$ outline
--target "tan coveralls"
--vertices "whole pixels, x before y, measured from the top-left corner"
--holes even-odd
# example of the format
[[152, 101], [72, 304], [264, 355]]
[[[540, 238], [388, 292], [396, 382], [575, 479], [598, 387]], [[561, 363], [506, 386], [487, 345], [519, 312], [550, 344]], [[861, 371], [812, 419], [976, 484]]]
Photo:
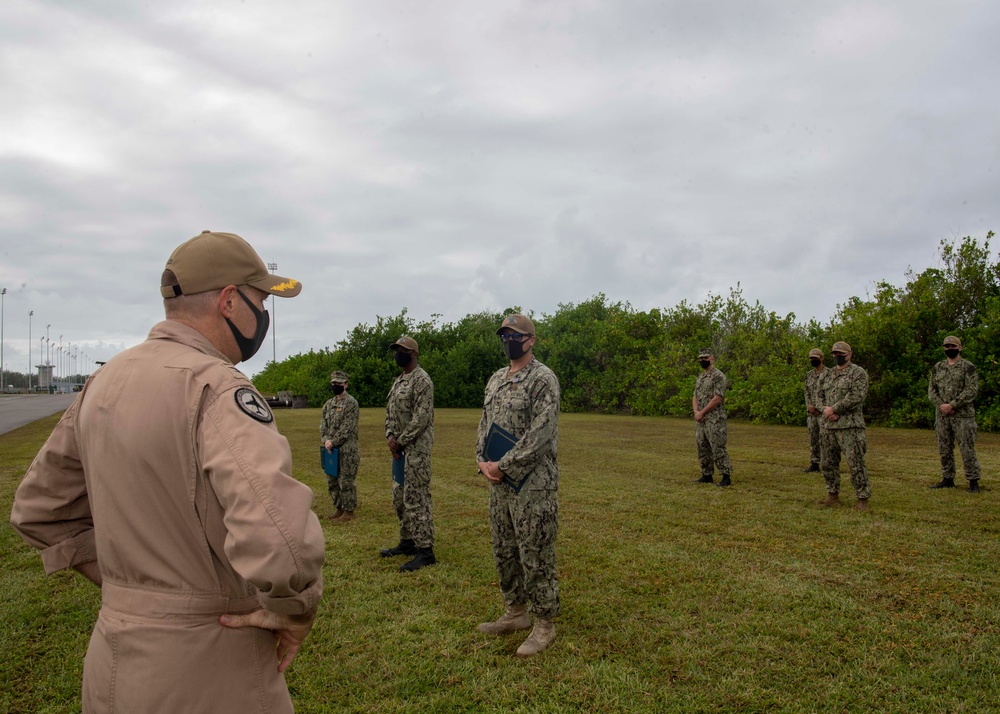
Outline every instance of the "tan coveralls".
[[292, 478], [290, 446], [274, 425], [272, 415], [247, 378], [195, 330], [172, 320], [156, 324], [145, 342], [119, 355], [98, 371], [63, 417], [35, 459], [16, 494], [10, 521], [24, 539], [40, 550], [46, 574], [96, 559], [103, 579], [101, 608], [84, 663], [83, 712], [239, 712], [292, 712], [291, 701], [276, 658], [274, 634], [258, 628], [228, 629], [217, 622], [220, 613], [243, 613], [262, 608], [287, 615], [307, 612], [321, 599], [324, 540], [319, 522], [311, 510], [312, 490]]

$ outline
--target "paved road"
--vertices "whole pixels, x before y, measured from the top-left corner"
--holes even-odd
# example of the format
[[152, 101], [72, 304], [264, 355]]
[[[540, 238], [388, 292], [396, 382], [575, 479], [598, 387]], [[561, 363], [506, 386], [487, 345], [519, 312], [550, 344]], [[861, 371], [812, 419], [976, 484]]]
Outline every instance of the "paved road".
[[24, 425], [56, 413], [64, 411], [70, 406], [77, 395], [73, 393], [50, 395], [13, 395], [0, 397], [0, 435]]

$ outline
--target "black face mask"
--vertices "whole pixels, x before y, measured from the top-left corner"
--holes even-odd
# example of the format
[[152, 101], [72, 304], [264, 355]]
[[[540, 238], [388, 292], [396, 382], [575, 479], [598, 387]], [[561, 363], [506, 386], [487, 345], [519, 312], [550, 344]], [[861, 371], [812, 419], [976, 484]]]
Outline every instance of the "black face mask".
[[505, 355], [511, 360], [515, 360], [519, 359], [525, 355], [527, 351], [525, 348], [525, 342], [516, 342], [512, 341], [502, 342], [502, 348]]
[[810, 358], [810, 364], [814, 367], [818, 367], [821, 363], [821, 359], [817, 358]]
[[241, 361], [246, 362], [256, 354], [263, 342], [269, 327], [269, 314], [266, 310], [262, 311], [257, 309], [253, 304], [242, 292], [237, 289], [238, 293], [254, 314], [256, 321], [256, 328], [253, 336], [247, 339], [229, 319], [225, 318], [232, 332], [241, 354]]
[[711, 365], [711, 361], [707, 360], [700, 360], [699, 362], [700, 366], [704, 369], [708, 369]]
[[331, 386], [332, 392], [336, 395], [342, 394], [345, 390], [345, 386], [341, 384], [333, 384]]
[[953, 358], [957, 357], [960, 353], [960, 349], [945, 349], [944, 352], [948, 358]]
[[838, 366], [842, 366], [846, 364], [848, 359], [846, 355], [834, 355], [835, 361]]
[[395, 351], [395, 362], [399, 367], [403, 368], [410, 364], [413, 358], [412, 354], [399, 350]]

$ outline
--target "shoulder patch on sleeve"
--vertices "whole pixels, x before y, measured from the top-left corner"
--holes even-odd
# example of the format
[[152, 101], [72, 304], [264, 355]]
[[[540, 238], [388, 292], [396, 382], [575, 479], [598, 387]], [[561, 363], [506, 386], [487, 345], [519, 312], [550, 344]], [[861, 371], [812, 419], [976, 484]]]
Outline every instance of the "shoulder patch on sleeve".
[[253, 390], [245, 387], [235, 391], [235, 400], [237, 405], [244, 413], [257, 420], [264, 423], [269, 423], [273, 421], [273, 415], [265, 401]]

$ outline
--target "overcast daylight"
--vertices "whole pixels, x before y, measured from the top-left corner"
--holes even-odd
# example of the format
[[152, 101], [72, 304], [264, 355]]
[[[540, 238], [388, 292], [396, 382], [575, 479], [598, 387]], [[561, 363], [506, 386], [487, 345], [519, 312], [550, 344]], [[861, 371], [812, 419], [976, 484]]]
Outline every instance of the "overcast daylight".
[[413, 318], [455, 320], [468, 313], [519, 305], [540, 314], [601, 293], [643, 309], [700, 301], [740, 284], [745, 297], [781, 314], [827, 321], [847, 297], [865, 294], [876, 280], [905, 281], [905, 271], [937, 265], [939, 242], [1000, 229], [1000, 3], [982, 1], [738, 2], [734, 0], [553, 2], [188, 2], [6, 0], [0, 9], [0, 284], [4, 289], [3, 368], [25, 372], [48, 337], [99, 361], [139, 342], [162, 316], [158, 278], [174, 246], [205, 229], [240, 233], [282, 274], [303, 282], [301, 296], [271, 306], [275, 337], [242, 369], [252, 376], [272, 358], [335, 345], [354, 325], [407, 309]]

